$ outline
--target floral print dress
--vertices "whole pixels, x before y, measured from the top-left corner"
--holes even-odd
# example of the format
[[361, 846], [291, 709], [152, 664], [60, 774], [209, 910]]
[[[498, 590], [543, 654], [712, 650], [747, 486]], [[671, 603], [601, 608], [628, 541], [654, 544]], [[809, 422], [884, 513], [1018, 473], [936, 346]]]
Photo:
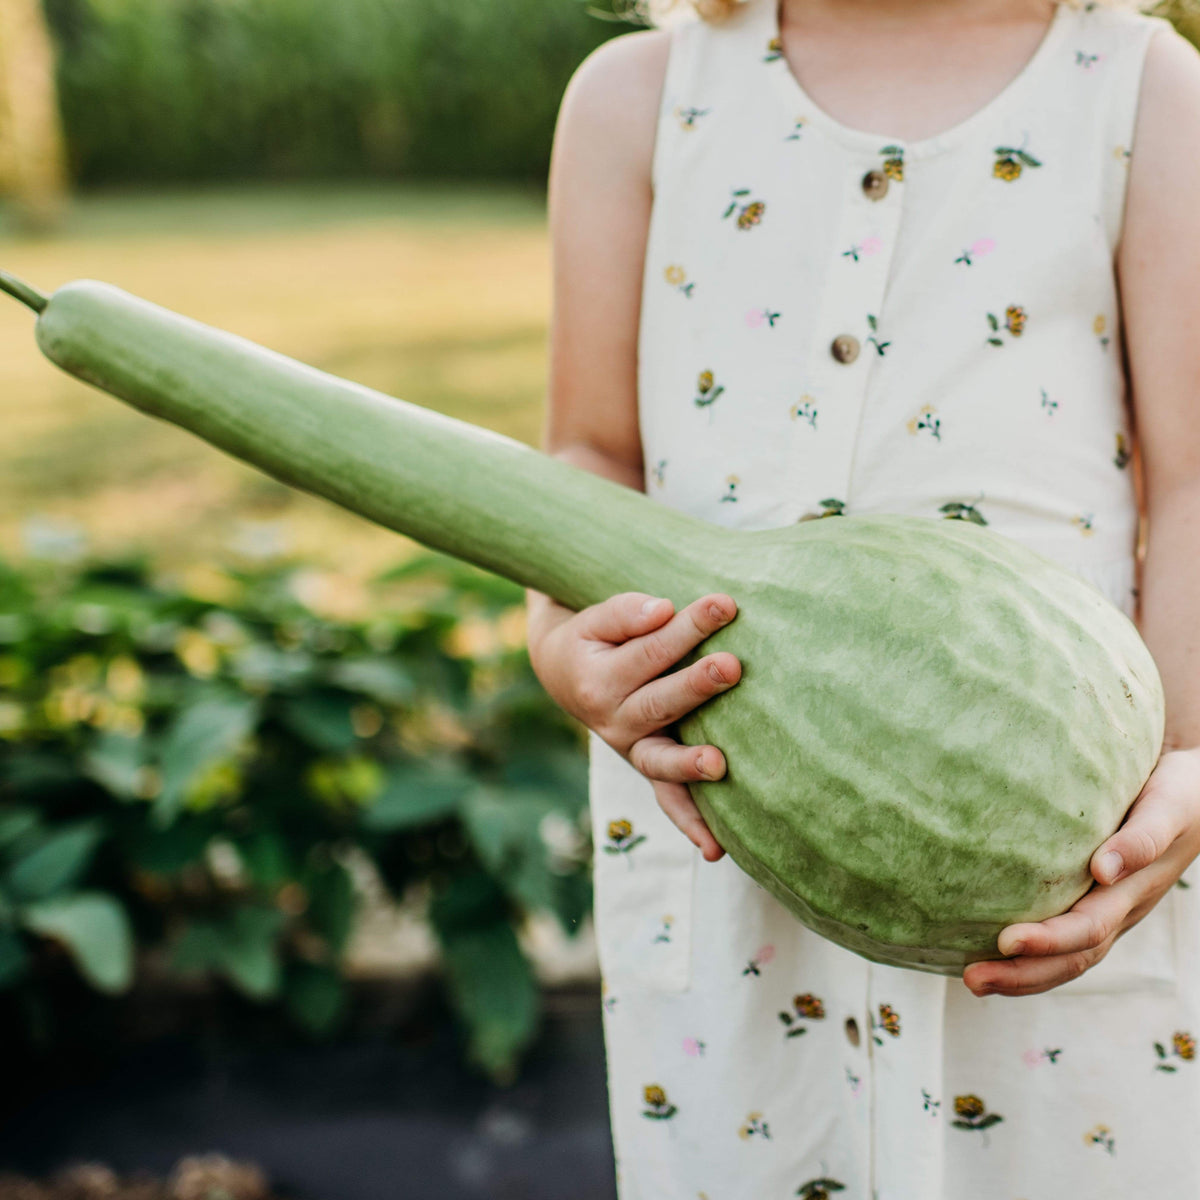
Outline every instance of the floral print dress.
[[[646, 256], [639, 352], [639, 415], [649, 497], [722, 526], [755, 529], [883, 511], [987, 524], [1085, 575], [1131, 616], [1136, 610], [1137, 507], [1114, 254], [1120, 235], [1142, 62], [1161, 19], [1091, 6], [1059, 7], [1030, 62], [991, 102], [941, 135], [911, 142], [844, 127], [808, 99], [780, 51], [777, 0], [751, 0], [722, 26], [687, 19], [673, 27], [653, 163], [655, 197]], [[593, 734], [590, 747], [596, 902], [612, 1125], [621, 1200], [964, 1200], [1057, 1200], [1064, 1195], [1200, 1198], [1200, 912], [1194, 871], [1083, 977], [1041, 996], [974, 998], [960, 980], [873, 964], [808, 931], [727, 857], [710, 865], [658, 810], [650, 783]]]

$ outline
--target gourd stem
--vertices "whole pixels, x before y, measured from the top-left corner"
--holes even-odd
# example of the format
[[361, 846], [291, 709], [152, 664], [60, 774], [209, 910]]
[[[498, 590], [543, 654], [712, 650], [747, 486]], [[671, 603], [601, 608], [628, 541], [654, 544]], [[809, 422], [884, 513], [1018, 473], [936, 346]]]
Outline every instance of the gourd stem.
[[0, 270], [0, 290], [9, 294], [26, 305], [38, 314], [42, 313], [48, 304], [48, 298], [29, 285], [4, 271]]

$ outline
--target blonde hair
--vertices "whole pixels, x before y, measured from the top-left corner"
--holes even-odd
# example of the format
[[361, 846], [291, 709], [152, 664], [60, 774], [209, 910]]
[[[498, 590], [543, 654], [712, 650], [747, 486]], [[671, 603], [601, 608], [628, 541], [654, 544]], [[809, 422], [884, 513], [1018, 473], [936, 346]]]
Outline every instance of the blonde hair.
[[[711, 23], [718, 23], [728, 18], [747, 3], [763, 3], [771, 0], [618, 0], [617, 4], [622, 16], [649, 25], [663, 27], [689, 17], [697, 17]], [[1172, 17], [1177, 13], [1196, 14], [1200, 0], [1094, 0], [1104, 7], [1138, 11], [1161, 11], [1162, 15]], [[1054, 0], [1069, 7], [1080, 8], [1092, 0]]]

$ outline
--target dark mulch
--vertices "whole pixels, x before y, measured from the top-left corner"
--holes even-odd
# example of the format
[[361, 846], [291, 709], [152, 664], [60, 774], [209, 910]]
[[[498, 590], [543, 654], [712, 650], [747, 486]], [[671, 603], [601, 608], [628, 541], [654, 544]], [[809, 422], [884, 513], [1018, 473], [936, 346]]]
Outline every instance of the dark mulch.
[[50, 1179], [41, 1182], [13, 1174], [0, 1174], [0, 1200], [281, 1200], [279, 1194], [272, 1191], [263, 1172], [253, 1165], [233, 1162], [219, 1155], [187, 1157], [178, 1163], [166, 1179], [156, 1178], [144, 1172], [122, 1177], [105, 1165], [97, 1163], [77, 1164], [56, 1172]]
[[[105, 1053], [100, 1028], [77, 1025], [80, 1041], [71, 1060], [32, 1063], [8, 1075], [0, 1092], [0, 1170], [44, 1180], [74, 1163], [104, 1163], [125, 1177], [143, 1171], [167, 1182], [182, 1157], [218, 1153], [234, 1161], [257, 1164], [272, 1189], [262, 1196], [290, 1200], [614, 1200], [615, 1188], [598, 990], [548, 994], [542, 1032], [514, 1084], [500, 1088], [463, 1066], [459, 1036], [432, 989], [381, 989], [358, 997], [359, 1020], [333, 1044], [312, 1044], [287, 1033], [279, 1021], [239, 1010], [232, 1025], [217, 1023], [208, 1010], [170, 1017], [161, 1001], [125, 1002]], [[178, 1196], [142, 1179], [123, 1194], [0, 1190], [0, 1200], [248, 1200], [239, 1194]], [[126, 1023], [135, 1021], [143, 1033], [134, 1038]]]

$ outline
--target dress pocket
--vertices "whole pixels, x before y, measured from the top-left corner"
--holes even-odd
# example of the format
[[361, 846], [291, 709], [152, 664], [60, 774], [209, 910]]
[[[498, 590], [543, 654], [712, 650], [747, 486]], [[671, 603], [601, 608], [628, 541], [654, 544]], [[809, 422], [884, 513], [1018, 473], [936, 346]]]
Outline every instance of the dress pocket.
[[594, 844], [594, 914], [599, 962], [606, 984], [612, 988], [632, 985], [663, 992], [686, 991], [691, 981], [691, 952], [696, 862], [700, 852], [659, 809], [652, 784], [595, 733], [589, 733], [589, 795]]

